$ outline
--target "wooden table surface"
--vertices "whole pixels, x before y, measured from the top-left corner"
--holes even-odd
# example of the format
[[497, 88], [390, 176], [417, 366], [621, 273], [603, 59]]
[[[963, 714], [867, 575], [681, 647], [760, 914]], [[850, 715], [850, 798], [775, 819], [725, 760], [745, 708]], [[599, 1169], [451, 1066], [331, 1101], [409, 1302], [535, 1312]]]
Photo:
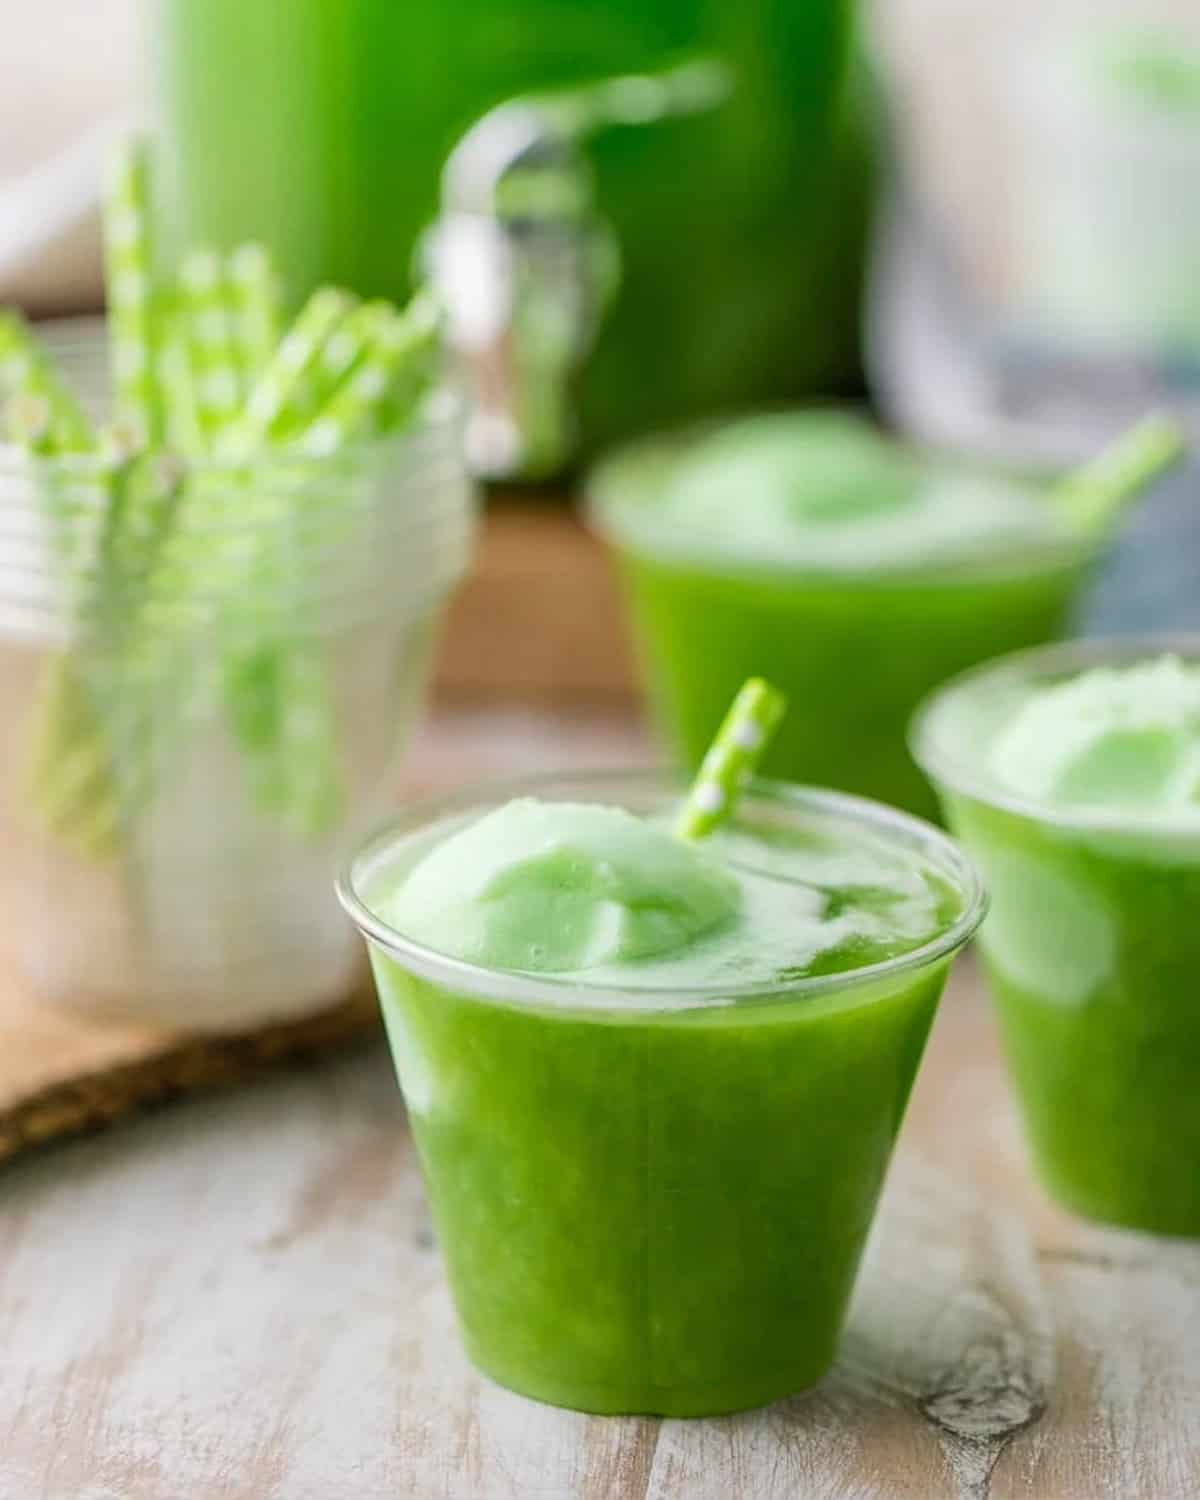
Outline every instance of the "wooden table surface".
[[[1031, 1183], [978, 981], [968, 960], [953, 978], [917, 1085], [837, 1368], [817, 1390], [755, 1414], [697, 1422], [592, 1418], [539, 1406], [502, 1391], [471, 1372], [459, 1348], [401, 1102], [381, 1045], [279, 1075], [254, 1090], [190, 1101], [93, 1139], [50, 1149], [0, 1172], [0, 1500], [591, 1500], [1004, 1500], [1181, 1500], [1200, 1495], [1200, 1247], [1099, 1230], [1058, 1213]], [[642, 745], [619, 725], [545, 727], [517, 713], [473, 726], [465, 741], [485, 746], [489, 772], [530, 763], [638, 760]], [[449, 753], [448, 778], [466, 768]]]

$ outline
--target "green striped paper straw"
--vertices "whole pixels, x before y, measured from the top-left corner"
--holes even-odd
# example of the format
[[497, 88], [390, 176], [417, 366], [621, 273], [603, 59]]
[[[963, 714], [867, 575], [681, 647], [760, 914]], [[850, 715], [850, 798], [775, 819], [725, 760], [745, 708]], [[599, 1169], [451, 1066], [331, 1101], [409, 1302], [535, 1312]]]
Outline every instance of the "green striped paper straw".
[[32, 342], [24, 319], [14, 310], [0, 306], [0, 398], [7, 400], [20, 388], [25, 371], [29, 347]]
[[676, 835], [688, 839], [699, 839], [712, 832], [729, 818], [742, 784], [751, 777], [786, 709], [786, 698], [762, 678], [754, 678], [747, 681], [735, 698], [702, 763], [675, 825]]
[[123, 504], [115, 510], [103, 558], [117, 597], [115, 602], [122, 618], [127, 619], [132, 609], [140, 602], [145, 583], [153, 569], [187, 478], [186, 467], [169, 452], [158, 450], [134, 456], [128, 467]]
[[[300, 464], [294, 471], [296, 491], [241, 593], [245, 602], [229, 622], [233, 629], [230, 652], [222, 666], [222, 689], [231, 725], [246, 757], [256, 804], [279, 815], [284, 824], [303, 836], [316, 837], [330, 825], [340, 805], [340, 776], [337, 765], [337, 736], [320, 638], [307, 634], [287, 602], [296, 585], [320, 565], [345, 523], [346, 502], [358, 482], [354, 468], [329, 462]], [[256, 625], [239, 622], [244, 609], [260, 619]]]
[[395, 314], [395, 308], [385, 301], [375, 300], [356, 307], [326, 341], [318, 360], [306, 418], [309, 425], [313, 422], [338, 390], [362, 365], [367, 358], [380, 331]]
[[1113, 526], [1119, 514], [1152, 483], [1186, 454], [1186, 437], [1179, 424], [1169, 417], [1152, 413], [1103, 449], [1098, 455], [1059, 481], [1052, 492], [1052, 499], [1080, 530], [1101, 533]]
[[[133, 462], [128, 455], [128, 439], [117, 430], [99, 433], [99, 447], [70, 473], [48, 469], [43, 476], [55, 514], [63, 525], [58, 547], [70, 590], [71, 646], [49, 664], [39, 697], [28, 771], [29, 796], [49, 828], [87, 857], [102, 858], [115, 852], [120, 820], [115, 758], [104, 711], [111, 647], [120, 602], [110, 580], [110, 551], [122, 516]], [[59, 494], [77, 489], [82, 492], [79, 506]]]
[[[273, 762], [281, 719], [281, 646], [273, 639], [263, 639], [242, 625], [220, 666], [220, 685], [229, 725], [248, 761], [256, 804], [277, 811], [287, 796]], [[246, 244], [235, 250], [228, 260], [228, 276], [231, 289], [234, 337], [240, 362], [252, 385], [260, 381], [276, 356], [279, 339], [279, 281], [268, 251], [258, 244]], [[292, 401], [302, 411], [315, 399], [314, 391], [325, 383], [323, 368], [330, 345], [344, 338], [344, 321], [322, 334], [322, 327], [330, 316], [325, 304], [337, 314], [340, 303], [322, 298], [319, 315], [313, 314], [316, 331], [307, 382], [293, 391]], [[273, 591], [272, 571], [265, 558], [243, 593], [254, 601], [269, 599]], [[248, 493], [245, 513], [253, 515], [255, 509]], [[247, 471], [243, 479], [248, 490], [252, 479]]]
[[250, 782], [257, 805], [278, 815], [285, 825], [304, 837], [317, 837], [329, 827], [341, 806], [341, 781], [337, 764], [337, 730], [330, 698], [330, 684], [319, 640], [280, 631], [271, 638], [260, 637], [253, 648], [236, 647], [222, 665], [222, 691], [229, 720], [247, 760]]
[[89, 857], [102, 858], [114, 853], [120, 820], [113, 767], [105, 736], [100, 728], [90, 686], [73, 652], [57, 658], [43, 680], [34, 720], [34, 735], [30, 748], [27, 782], [31, 802], [50, 830]]
[[55, 451], [51, 405], [43, 395], [25, 391], [19, 391], [7, 399], [4, 410], [4, 429], [7, 440], [23, 447], [30, 453], [42, 456], [48, 455]]
[[[244, 749], [250, 754], [256, 800], [276, 811], [295, 832], [313, 838], [327, 829], [337, 816], [341, 794], [336, 732], [327, 674], [318, 643], [308, 638], [278, 639], [274, 652], [261, 648], [227, 664], [224, 676], [227, 705]], [[300, 439], [305, 451], [328, 460], [358, 437], [375, 430], [380, 405], [394, 396], [397, 382], [419, 354], [436, 323], [431, 303], [420, 304], [412, 317], [399, 315], [386, 303], [366, 303], [354, 309], [328, 336], [317, 360], [309, 388], [310, 394], [322, 383], [329, 397]], [[315, 492], [303, 509], [313, 524], [303, 546], [316, 557], [335, 535], [344, 511], [335, 477], [322, 471], [302, 470], [301, 485]], [[264, 571], [252, 587], [256, 598], [268, 598], [282, 586]], [[355, 476], [348, 468], [344, 480], [348, 493]]]
[[0, 435], [39, 458], [70, 460], [61, 466], [44, 465], [31, 475], [47, 518], [51, 522], [59, 565], [69, 575], [86, 565], [107, 502], [112, 467], [93, 451], [94, 440], [90, 424], [74, 396], [19, 316], [0, 314], [0, 360], [3, 388], [8, 393], [0, 424]]
[[222, 440], [221, 450], [231, 456], [246, 455], [268, 441], [279, 441], [303, 425], [310, 413], [313, 388], [320, 385], [319, 361], [326, 343], [356, 305], [352, 295], [337, 288], [322, 288], [312, 294], [250, 392], [243, 417]]
[[[0, 309], [0, 398], [9, 401], [19, 397], [44, 404], [44, 451], [70, 452], [88, 449], [92, 440], [91, 425], [74, 395], [38, 342], [23, 317], [11, 309]], [[28, 425], [32, 408], [16, 421], [18, 428]], [[24, 441], [18, 432], [12, 440]]]
[[[4, 404], [0, 434], [4, 439], [21, 447], [32, 459], [47, 460], [29, 471], [28, 482], [34, 486], [49, 532], [61, 581], [71, 590], [89, 564], [110, 498], [111, 466], [93, 454], [68, 451], [76, 462], [71, 472], [55, 461], [62, 452], [60, 440], [64, 425], [55, 418], [56, 407], [48, 395], [34, 388], [16, 391]], [[75, 434], [72, 424], [68, 424], [70, 442]]]
[[[328, 824], [337, 801], [339, 783], [333, 761], [334, 735], [322, 662], [312, 657], [312, 643], [257, 639], [234, 619], [233, 646], [221, 667], [221, 681], [228, 719], [248, 762], [256, 804], [280, 814], [286, 824], [303, 833], [317, 834]], [[270, 423], [273, 442], [282, 442], [322, 405], [363, 357], [371, 330], [387, 315], [388, 304], [356, 304], [342, 292], [317, 293], [287, 338], [294, 346], [293, 367], [300, 375]], [[317, 477], [301, 467], [294, 474], [293, 492], [282, 505], [273, 537], [276, 547], [285, 539], [290, 512], [307, 512]], [[253, 607], [278, 598], [283, 587], [267, 550], [247, 579], [244, 592]], [[265, 488], [287, 487], [287, 474], [275, 471]], [[271, 361], [258, 389], [270, 389], [274, 365]], [[342, 506], [322, 503], [333, 524]], [[320, 552], [315, 542], [310, 549], [315, 558]]]
[[116, 455], [98, 448], [83, 452], [62, 450], [52, 404], [42, 393], [18, 392], [7, 401], [3, 414], [3, 437], [23, 448], [30, 457], [43, 461], [30, 471], [28, 482], [35, 488], [42, 513], [48, 524], [59, 581], [72, 597], [77, 597], [87, 584], [98, 542], [111, 510], [117, 465]]
[[109, 166], [104, 207], [105, 262], [111, 369], [117, 417], [133, 426], [145, 444], [155, 444], [162, 436], [162, 415], [157, 380], [157, 348], [148, 205], [148, 179], [145, 149], [141, 142], [126, 142], [114, 153]]
[[275, 424], [273, 439], [280, 443], [291, 441], [296, 434], [307, 429], [346, 380], [350, 378], [368, 355], [377, 332], [396, 313], [392, 305], [384, 301], [374, 301], [350, 307], [343, 319], [333, 327], [320, 345], [307, 373], [302, 389], [289, 401], [287, 410]]
[[387, 394], [377, 403], [370, 424], [370, 434], [382, 437], [399, 431], [406, 425], [423, 396], [435, 382], [441, 351], [439, 335], [441, 330], [440, 314], [429, 304], [422, 316], [422, 330], [419, 338], [415, 339], [409, 356], [393, 378]]
[[[121, 742], [127, 762], [144, 782], [133, 781], [125, 800], [140, 802], [152, 787], [152, 770], [179, 740], [212, 691], [217, 671], [232, 726], [245, 753], [254, 758], [264, 726], [255, 694], [279, 650], [272, 633], [278, 630], [278, 610], [272, 608], [272, 586], [262, 584], [263, 564], [279, 551], [296, 498], [279, 476], [277, 458], [265, 469], [203, 469], [187, 474], [163, 536], [139, 581], [140, 604], [122, 644], [122, 694], [127, 716]], [[261, 806], [277, 812], [277, 804], [258, 794], [259, 771], [252, 761], [248, 771]], [[196, 663], [211, 663], [213, 671], [196, 672]], [[235, 690], [240, 703], [228, 701]]]
[[282, 775], [278, 785], [280, 813], [286, 826], [301, 837], [316, 838], [334, 825], [342, 809], [342, 783], [338, 765], [337, 731], [327, 668], [317, 639], [291, 645], [280, 655], [278, 687], [283, 714], [283, 741], [276, 763]]
[[91, 506], [92, 534], [76, 544], [67, 572], [76, 596], [71, 609], [72, 639], [71, 649], [53, 664], [40, 703], [29, 778], [31, 796], [49, 827], [86, 854], [97, 858], [114, 852], [119, 830], [144, 804], [150, 788], [150, 757], [159, 702], [140, 690], [127, 668], [126, 643], [136, 635], [145, 589], [184, 478], [182, 466], [167, 453], [135, 451], [135, 436], [116, 423], [100, 431], [98, 450], [67, 484], [85, 483], [101, 490], [103, 507]]
[[188, 472], [176, 458], [162, 451], [151, 451], [127, 459], [117, 474], [109, 520], [98, 553], [93, 587], [81, 606], [79, 627], [84, 653], [92, 655], [91, 695], [99, 731], [109, 750], [114, 802], [126, 826], [144, 808], [154, 789], [155, 755], [162, 742], [183, 725], [184, 676], [181, 660], [174, 675], [149, 676], [144, 672], [139, 643], [152, 627], [147, 624], [149, 587], [183, 492]]
[[[247, 756], [258, 757], [274, 743], [280, 719], [279, 696], [279, 649], [272, 641], [255, 641], [249, 645], [240, 642], [221, 666], [221, 683], [230, 725]], [[240, 364], [257, 382], [271, 366], [278, 346], [279, 283], [269, 252], [258, 244], [240, 246], [229, 258], [228, 273], [232, 298], [234, 337]], [[312, 401], [311, 388], [324, 380], [320, 370], [331, 342], [345, 335], [335, 322], [331, 332], [320, 332], [331, 312], [340, 311], [340, 301], [323, 298], [310, 328], [316, 328], [315, 359], [310, 358], [310, 384], [302, 391], [297, 387], [292, 396], [297, 406]], [[269, 595], [272, 587], [268, 569], [248, 584], [248, 592], [256, 599]], [[271, 791], [259, 789], [258, 800], [271, 799]], [[252, 479], [247, 472], [245, 482], [248, 487]], [[253, 505], [244, 508], [253, 515]]]
[[243, 405], [243, 390], [235, 328], [234, 298], [221, 258], [211, 249], [199, 249], [188, 252], [180, 263], [178, 297], [173, 338], [181, 344], [190, 375], [192, 410], [204, 445], [212, 447], [218, 435], [232, 425]]
[[189, 457], [201, 456], [206, 452], [207, 441], [198, 406], [192, 367], [182, 320], [176, 310], [167, 320], [160, 363], [160, 370], [164, 402], [166, 440], [175, 451]]
[[[338, 772], [336, 728], [328, 678], [317, 642], [307, 640], [282, 643], [274, 675], [280, 719], [272, 766], [263, 766], [264, 794], [275, 801], [288, 825], [304, 836], [315, 837], [332, 825], [340, 808], [341, 782]], [[412, 377], [415, 365], [425, 366], [424, 354], [437, 329], [437, 309], [429, 299], [420, 298], [402, 315], [385, 304], [367, 304], [357, 310], [338, 333], [345, 335], [348, 355], [344, 378], [301, 439], [306, 453], [329, 458], [378, 429], [380, 409], [389, 402], [395, 405], [399, 384], [415, 395], [420, 381]], [[331, 507], [325, 534], [329, 540], [337, 523], [339, 508]]]
[[276, 351], [280, 337], [281, 298], [280, 281], [273, 259], [265, 246], [255, 243], [239, 246], [230, 256], [227, 265], [227, 279], [230, 290], [236, 347], [246, 380], [252, 385], [267, 367]]
[[[69, 474], [46, 463], [33, 474], [47, 516], [66, 585], [75, 593], [71, 615], [77, 616], [100, 532], [104, 527], [112, 499], [114, 463], [104, 454], [92, 460], [84, 452], [92, 441], [91, 429], [80, 407], [21, 317], [13, 312], [0, 313], [0, 386], [8, 395], [4, 415], [4, 434], [32, 455], [51, 460], [67, 454], [89, 459]], [[31, 799], [51, 828], [69, 837], [87, 853], [105, 853], [116, 825], [110, 769], [87, 690], [72, 652], [54, 659], [45, 674], [37, 708], [27, 778]]]
[[436, 339], [439, 323], [439, 313], [433, 299], [419, 294], [402, 313], [391, 312], [378, 318], [367, 335], [363, 355], [300, 438], [306, 452], [319, 456], [331, 454], [375, 430], [379, 410], [394, 394], [396, 386]]

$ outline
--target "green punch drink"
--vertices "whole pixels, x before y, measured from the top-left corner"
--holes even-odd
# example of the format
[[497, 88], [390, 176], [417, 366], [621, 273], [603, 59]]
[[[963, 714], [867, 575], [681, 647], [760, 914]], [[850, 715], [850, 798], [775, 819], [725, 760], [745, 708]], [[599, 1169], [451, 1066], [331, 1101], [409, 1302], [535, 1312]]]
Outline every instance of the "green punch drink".
[[1018, 655], [970, 673], [945, 688], [923, 710], [914, 728], [914, 753], [941, 790], [949, 821], [978, 861], [990, 886], [993, 910], [980, 935], [1006, 1050], [1037, 1168], [1050, 1192], [1075, 1211], [1119, 1226], [1200, 1237], [1200, 640], [1171, 644], [1135, 640], [1085, 643]]
[[764, 764], [771, 774], [870, 796], [927, 816], [936, 811], [931, 791], [904, 748], [906, 726], [919, 700], [946, 678], [993, 655], [1044, 642], [1060, 634], [1079, 584], [1102, 550], [1110, 530], [1111, 510], [1082, 503], [1075, 483], [1038, 487], [917, 455], [846, 412], [762, 414], [702, 432], [652, 440], [626, 449], [594, 473], [590, 488], [592, 518], [617, 551], [651, 703], [671, 745], [691, 764], [697, 764], [733, 690], [749, 673], [765, 672], [798, 704], [820, 705], [815, 722], [798, 715], [784, 725]]
[[859, 800], [759, 781], [749, 784], [730, 823], [700, 842], [669, 831], [681, 788], [655, 773], [507, 784], [411, 811], [369, 843], [344, 877], [341, 898], [369, 940], [376, 980], [468, 1352], [480, 1369], [515, 1391], [556, 1404], [594, 1412], [693, 1416], [759, 1406], [813, 1384], [833, 1359], [863, 1245], [949, 962], [981, 918], [982, 890], [964, 857], [934, 828]]

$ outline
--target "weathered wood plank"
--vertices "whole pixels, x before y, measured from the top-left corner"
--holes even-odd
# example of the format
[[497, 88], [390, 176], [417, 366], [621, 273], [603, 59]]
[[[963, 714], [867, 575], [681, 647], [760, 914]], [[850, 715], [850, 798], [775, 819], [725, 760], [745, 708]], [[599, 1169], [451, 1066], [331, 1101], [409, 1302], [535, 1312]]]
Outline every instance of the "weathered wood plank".
[[1126, 1500], [1189, 1500], [1200, 1493], [1200, 1245], [1164, 1245], [1141, 1236], [1085, 1231], [1066, 1243], [1045, 1246], [1038, 1252], [1046, 1293], [1056, 1312], [1059, 1374], [1043, 1421], [1016, 1440], [997, 1466], [992, 1487], [993, 1500], [1019, 1496], [1111, 1496]]
[[9, 1169], [0, 1182], [0, 1495], [13, 1500], [316, 1500], [399, 1497], [415, 1500], [795, 1500], [1010, 1500], [1182, 1500], [1200, 1490], [1200, 1268], [1195, 1250], [1080, 1226], [1046, 1206], [1023, 1173], [1010, 1108], [968, 970], [948, 998], [916, 1096], [837, 1370], [817, 1391], [759, 1413], [704, 1423], [598, 1420], [525, 1403], [474, 1375], [459, 1352], [401, 1106], [381, 1053], [295, 1072], [256, 1093], [191, 1103], [100, 1140], [65, 1147]]

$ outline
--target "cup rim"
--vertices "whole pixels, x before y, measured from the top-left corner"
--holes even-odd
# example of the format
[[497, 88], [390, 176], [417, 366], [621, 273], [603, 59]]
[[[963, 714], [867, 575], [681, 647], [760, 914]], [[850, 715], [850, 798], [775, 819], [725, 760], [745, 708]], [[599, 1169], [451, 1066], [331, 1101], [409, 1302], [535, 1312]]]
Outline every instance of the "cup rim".
[[[766, 407], [657, 431], [617, 446], [592, 465], [585, 477], [583, 515], [590, 529], [618, 551], [691, 572], [758, 578], [800, 578], [848, 585], [862, 589], [907, 587], [960, 587], [1082, 568], [1099, 556], [1111, 543], [1110, 535], [1064, 534], [1035, 547], [1016, 549], [996, 557], [972, 557], [905, 561], [899, 565], [860, 565], [827, 557], [779, 560], [715, 555], [689, 545], [662, 545], [663, 527], [631, 525], [628, 514], [638, 502], [628, 487], [628, 472], [637, 473], [642, 461], [666, 463], [697, 438], [760, 412], [768, 414], [781, 408]], [[846, 402], [787, 408], [782, 410], [861, 412], [865, 409]], [[1000, 465], [984, 463], [973, 465], [953, 454], [938, 454], [949, 466], [958, 463], [987, 472], [999, 471]], [[1027, 473], [1023, 482], [1045, 490], [1046, 478]], [[1022, 475], [1009, 474], [1019, 484]]]
[[1200, 834], [1200, 810], [1131, 808], [1126, 806], [1060, 805], [1027, 796], [1000, 786], [945, 743], [945, 726], [938, 721], [963, 694], [983, 688], [1032, 684], [1038, 676], [1077, 672], [1095, 667], [1134, 662], [1166, 654], [1180, 655], [1200, 666], [1200, 632], [1159, 633], [1086, 637], [1005, 654], [970, 668], [943, 682], [919, 704], [908, 726], [907, 745], [914, 760], [926, 776], [938, 786], [982, 804], [1033, 821], [1078, 832], [1172, 836]]
[[368, 941], [415, 974], [446, 988], [512, 1005], [578, 1011], [681, 1012], [731, 1006], [739, 1002], [779, 1003], [859, 989], [928, 967], [964, 947], [986, 915], [988, 899], [981, 875], [963, 848], [946, 833], [923, 820], [878, 802], [830, 790], [756, 777], [747, 784], [741, 797], [842, 817], [929, 857], [962, 895], [962, 910], [945, 930], [913, 950], [851, 971], [736, 985], [667, 986], [588, 984], [586, 977], [489, 968], [446, 955], [409, 938], [374, 913], [366, 903], [362, 889], [368, 869], [398, 838], [475, 807], [492, 808], [512, 798], [587, 785], [595, 798], [611, 790], [610, 800], [619, 802], [621, 789], [639, 785], [659, 791], [686, 791], [686, 777], [667, 770], [652, 768], [636, 770], [569, 771], [474, 783], [451, 794], [419, 799], [374, 828], [343, 863], [334, 886], [342, 907]]

